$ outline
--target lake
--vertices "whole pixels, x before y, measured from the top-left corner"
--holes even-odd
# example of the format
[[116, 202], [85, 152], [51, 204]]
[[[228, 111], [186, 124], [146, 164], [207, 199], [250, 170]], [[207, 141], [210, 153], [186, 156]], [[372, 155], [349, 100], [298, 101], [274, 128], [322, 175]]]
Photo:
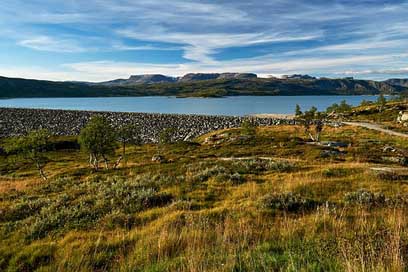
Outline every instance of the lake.
[[8, 99], [0, 100], [0, 107], [53, 109], [76, 110], [107, 111], [128, 112], [163, 113], [192, 114], [219, 115], [227, 115], [242, 116], [252, 114], [270, 113], [289, 114], [294, 114], [295, 104], [299, 104], [303, 110], [315, 106], [320, 110], [324, 110], [333, 103], [339, 103], [344, 100], [353, 105], [358, 105], [363, 100], [376, 100], [377, 96], [239, 96], [220, 98], [181, 98], [157, 96], [155, 97], [111, 97], [89, 98], [40, 98]]

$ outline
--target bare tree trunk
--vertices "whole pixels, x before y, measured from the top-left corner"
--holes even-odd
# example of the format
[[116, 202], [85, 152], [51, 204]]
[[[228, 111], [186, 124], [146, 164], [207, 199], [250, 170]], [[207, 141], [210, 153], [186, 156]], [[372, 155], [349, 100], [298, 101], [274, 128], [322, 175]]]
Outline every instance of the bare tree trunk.
[[44, 172], [43, 170], [43, 166], [37, 161], [36, 162], [36, 166], [39, 172], [41, 178], [45, 181], [47, 181], [47, 177]]
[[94, 170], [97, 171], [99, 170], [99, 161], [96, 155], [95, 154], [91, 155], [93, 156], [93, 164], [92, 162]]
[[113, 167], [113, 169], [117, 169], [117, 167], [118, 167], [120, 163], [123, 158], [122, 154], [120, 157], [119, 155], [119, 157], [115, 163]]
[[105, 155], [102, 156], [105, 164], [105, 168], [108, 169], [109, 169], [108, 159], [107, 159]]
[[122, 152], [122, 156], [121, 156], [122, 158], [119, 159], [122, 160], [123, 157], [124, 162], [124, 164], [125, 168], [127, 164], [126, 153], [126, 144], [127, 143], [123, 142]]
[[319, 142], [320, 140], [320, 133], [316, 133], [316, 137], [315, 138], [316, 142]]
[[312, 141], [315, 142], [317, 141], [313, 135], [309, 132], [309, 136]]
[[89, 163], [90, 167], [95, 168], [94, 161], [94, 159], [92, 153], [90, 153], [89, 156]]

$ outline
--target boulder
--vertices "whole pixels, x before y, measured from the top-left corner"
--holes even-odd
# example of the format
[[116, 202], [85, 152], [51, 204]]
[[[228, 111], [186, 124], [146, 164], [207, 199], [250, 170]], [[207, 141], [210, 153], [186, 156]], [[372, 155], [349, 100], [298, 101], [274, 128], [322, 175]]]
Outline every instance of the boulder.
[[332, 141], [323, 141], [322, 140], [321, 145], [329, 147], [338, 147], [345, 148], [349, 146], [349, 144], [348, 143]]
[[397, 122], [400, 123], [406, 123], [408, 120], [408, 112], [406, 111], [400, 111], [398, 116], [397, 118]]
[[155, 155], [153, 155], [152, 160], [152, 162], [162, 163], [166, 162], [166, 158], [165, 160], [164, 156], [157, 154]]

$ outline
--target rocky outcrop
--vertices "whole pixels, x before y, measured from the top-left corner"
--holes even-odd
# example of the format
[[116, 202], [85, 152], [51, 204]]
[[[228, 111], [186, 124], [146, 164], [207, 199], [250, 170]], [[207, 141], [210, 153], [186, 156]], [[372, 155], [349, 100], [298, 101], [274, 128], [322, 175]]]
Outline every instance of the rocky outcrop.
[[[137, 125], [140, 129], [141, 138], [144, 143], [153, 142], [157, 142], [160, 132], [167, 128], [174, 128], [173, 140], [190, 140], [198, 136], [215, 130], [239, 127], [246, 117], [220, 116], [194, 115], [162, 114], [136, 113], [106, 112], [77, 111], [59, 110], [23, 109], [0, 108], [0, 138], [25, 134], [31, 130], [44, 128], [49, 130], [53, 135], [78, 135], [81, 129], [89, 120], [92, 116], [101, 115], [108, 119], [113, 126], [117, 127], [127, 124], [132, 124]], [[285, 124], [295, 124], [296, 120], [284, 119], [260, 118], [254, 118], [254, 124], [261, 126]]]

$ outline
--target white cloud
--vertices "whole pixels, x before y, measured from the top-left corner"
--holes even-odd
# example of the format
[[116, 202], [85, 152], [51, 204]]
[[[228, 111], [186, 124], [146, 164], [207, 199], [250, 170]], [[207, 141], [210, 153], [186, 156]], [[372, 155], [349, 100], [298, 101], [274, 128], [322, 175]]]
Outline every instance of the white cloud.
[[135, 45], [128, 45], [121, 43], [115, 43], [112, 45], [112, 49], [114, 50], [125, 51], [141, 51], [146, 50], [165, 51], [169, 51], [180, 50], [183, 48], [174, 46], [172, 47], [166, 46], [168, 47], [162, 47], [146, 44], [148, 45], [133, 46]]
[[351, 70], [340, 72], [336, 73], [338, 74], [349, 75], [356, 75], [354, 76], [361, 75], [399, 75], [408, 76], [408, 67], [404, 67], [406, 68], [387, 69], [383, 70]]
[[73, 53], [84, 52], [86, 49], [77, 44], [77, 42], [67, 39], [62, 39], [58, 40], [48, 36], [39, 36], [33, 37], [28, 39], [22, 40], [18, 42], [19, 45], [25, 47], [41, 51], [57, 52], [62, 53]]

